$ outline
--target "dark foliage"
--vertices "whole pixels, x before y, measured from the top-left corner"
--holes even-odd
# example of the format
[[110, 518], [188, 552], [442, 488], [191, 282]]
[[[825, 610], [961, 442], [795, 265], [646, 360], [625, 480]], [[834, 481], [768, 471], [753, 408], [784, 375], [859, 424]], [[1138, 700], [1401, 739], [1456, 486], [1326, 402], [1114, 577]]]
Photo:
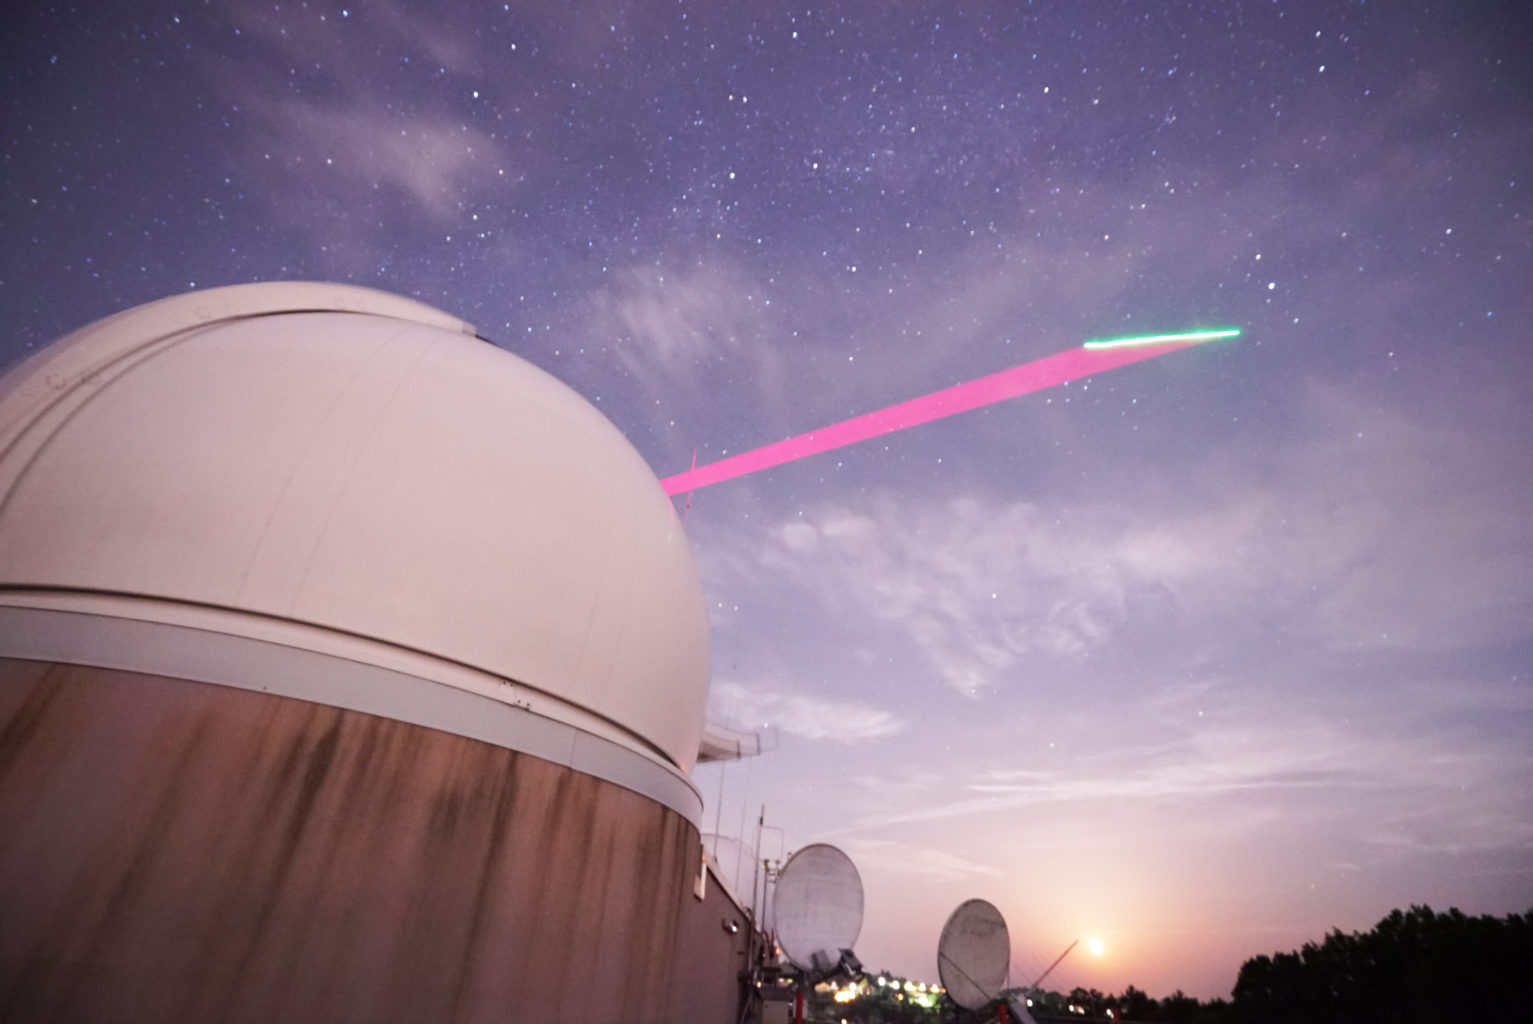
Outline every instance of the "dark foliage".
[[1234, 989], [1233, 1024], [1359, 1024], [1524, 1019], [1533, 1003], [1533, 913], [1503, 918], [1469, 917], [1454, 909], [1439, 915], [1427, 907], [1413, 907], [1407, 912], [1395, 910], [1370, 932], [1347, 935], [1333, 931], [1321, 944], [1307, 943], [1299, 952], [1257, 957], [1244, 963]]
[[[1116, 997], [1080, 987], [1068, 993], [1014, 990], [1010, 996], [1030, 995], [1037, 1024], [1356, 1024], [1441, 1024], [1445, 1021], [1525, 1020], [1533, 1006], [1533, 912], [1503, 918], [1466, 916], [1454, 908], [1440, 915], [1425, 906], [1394, 911], [1367, 933], [1332, 932], [1320, 944], [1310, 943], [1297, 952], [1258, 956], [1242, 965], [1231, 1001], [1202, 1002], [1179, 991], [1157, 1000], [1132, 986]], [[950, 1006], [930, 1010], [897, 1000], [893, 986], [837, 1010], [836, 1019], [863, 1022], [906, 1022], [959, 1019], [964, 1016]]]

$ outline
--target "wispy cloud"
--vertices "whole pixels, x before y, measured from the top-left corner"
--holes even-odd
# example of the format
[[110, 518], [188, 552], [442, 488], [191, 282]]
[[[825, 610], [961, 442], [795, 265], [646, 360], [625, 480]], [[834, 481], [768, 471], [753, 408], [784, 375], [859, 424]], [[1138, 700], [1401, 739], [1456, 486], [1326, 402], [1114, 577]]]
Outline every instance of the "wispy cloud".
[[[609, 285], [592, 297], [591, 335], [611, 342], [611, 349], [628, 375], [649, 398], [719, 400], [715, 388], [729, 388], [746, 409], [781, 407], [784, 393], [784, 372], [770, 299], [761, 283], [751, 281], [727, 260], [717, 257], [685, 263], [636, 264], [618, 269], [611, 276]], [[721, 377], [723, 367], [732, 367], [732, 377]]]
[[[301, 5], [290, 8], [254, 3], [231, 4], [236, 29], [244, 37], [260, 41], [268, 55], [301, 67], [324, 68], [344, 78], [358, 77], [379, 48], [406, 56], [416, 55], [440, 69], [466, 73], [480, 71], [478, 48], [471, 26], [441, 17], [439, 12], [396, 0], [379, 0], [342, 14], [339, 10]], [[349, 46], [336, 46], [333, 33], [321, 30], [345, 25]]]
[[951, 882], [982, 878], [1004, 879], [1005, 873], [994, 866], [975, 862], [936, 848], [889, 840], [851, 837], [840, 844], [862, 870], [937, 882]]
[[1096, 761], [1074, 762], [1069, 770], [984, 771], [966, 779], [950, 779], [947, 800], [934, 799], [913, 807], [887, 805], [864, 816], [848, 832], [908, 825], [1057, 805], [1104, 814], [1116, 805], [1186, 806], [1188, 802], [1237, 798], [1244, 803], [1264, 793], [1279, 796], [1316, 791], [1391, 790], [1405, 781], [1373, 763], [1357, 765], [1354, 750], [1344, 753], [1334, 742], [1313, 742], [1309, 735], [1278, 737], [1247, 729], [1213, 730], [1149, 747], [1122, 747]]
[[[1093, 748], [1019, 767], [955, 763], [939, 781], [927, 777], [916, 800], [870, 790], [860, 804], [864, 812], [836, 834], [857, 837], [964, 819], [1052, 821], [1057, 832], [1039, 842], [1081, 841], [1100, 836], [1096, 822], [1134, 820], [1181, 843], [1286, 832], [1324, 837], [1336, 852], [1374, 864], [1420, 853], [1525, 850], [1533, 834], [1513, 799], [1533, 758], [1518, 755], [1519, 739], [1510, 733], [1487, 748], [1465, 753], [1458, 730], [1447, 724], [1432, 730], [1405, 728], [1385, 714], [1353, 719], [1345, 707], [1275, 706], [1269, 693], [1224, 694], [1225, 709], [1217, 719], [1196, 717], [1190, 726], [1150, 694], [1119, 713], [1141, 725]], [[1445, 718], [1458, 703], [1451, 687], [1403, 698], [1421, 714], [1435, 706]], [[1529, 697], [1510, 694], [1493, 705], [1526, 711]]]
[[1016, 666], [1021, 657], [1037, 652], [1066, 657], [1082, 654], [1102, 641], [1122, 614], [1130, 576], [1096, 547], [1095, 539], [1059, 522], [1038, 505], [1019, 503], [1000, 505], [972, 498], [915, 507], [885, 495], [858, 506], [827, 505], [777, 527], [774, 546], [762, 553], [766, 567], [812, 590], [826, 606], [842, 608], [852, 605], [874, 621], [903, 630], [927, 656], [947, 684], [967, 695], [979, 695]]
[[866, 625], [855, 633], [912, 643], [946, 685], [976, 698], [1052, 660], [1072, 663], [1104, 651], [1131, 635], [1153, 636], [1157, 650], [1192, 665], [1222, 629], [1277, 628], [1293, 639], [1296, 651], [1456, 650], [1533, 633], [1533, 521], [1524, 514], [1514, 465], [1453, 424], [1427, 422], [1356, 399], [1334, 388], [1315, 387], [1308, 396], [1305, 430], [1317, 436], [1289, 451], [1252, 455], [1230, 447], [1200, 467], [1177, 493], [1075, 502], [995, 500], [980, 492], [952, 498], [876, 492], [808, 507], [756, 537], [754, 559], [735, 558], [727, 571], [754, 577], [839, 615], [850, 612]]
[[[500, 139], [470, 123], [465, 111], [482, 64], [480, 46], [465, 28], [396, 3], [370, 4], [343, 19], [337, 10], [238, 5], [229, 14], [244, 55], [237, 62], [208, 57], [207, 77], [228, 106], [241, 150], [231, 155], [231, 173], [242, 177], [246, 164], [278, 169], [250, 180], [273, 184], [264, 197], [274, 221], [291, 230], [321, 232], [313, 248], [367, 262], [388, 258], [384, 239], [397, 238], [402, 225], [424, 226], [468, 240], [475, 228], [469, 195], [483, 195], [486, 187], [512, 191], [522, 169]], [[378, 88], [378, 64], [383, 53], [399, 63], [399, 73], [438, 74], [444, 88], [412, 91], [406, 103]], [[335, 46], [336, 32], [343, 32], [347, 46]], [[295, 90], [294, 78], [303, 78], [307, 87]]]
[[381, 218], [398, 203], [446, 228], [463, 222], [463, 199], [470, 185], [494, 180], [503, 170], [504, 159], [494, 141], [444, 110], [435, 117], [417, 112], [406, 117], [371, 99], [349, 98], [323, 104], [293, 100], [258, 104], [251, 116], [258, 120], [272, 156], [304, 183], [304, 203], [361, 203]]
[[897, 735], [905, 730], [907, 722], [892, 712], [862, 702], [828, 699], [802, 693], [728, 682], [712, 686], [710, 698], [715, 708], [749, 727], [774, 726], [785, 732], [807, 740], [827, 740], [849, 743]]

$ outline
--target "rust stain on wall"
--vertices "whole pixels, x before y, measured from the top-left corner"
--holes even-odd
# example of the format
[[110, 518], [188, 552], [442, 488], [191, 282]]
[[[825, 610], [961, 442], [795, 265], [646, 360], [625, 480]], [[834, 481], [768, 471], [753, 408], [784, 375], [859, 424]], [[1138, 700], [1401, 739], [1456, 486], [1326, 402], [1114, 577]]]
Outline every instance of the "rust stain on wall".
[[[691, 890], [698, 834], [681, 816], [633, 792], [531, 756], [393, 720], [247, 691], [107, 670], [0, 659], [0, 1021], [680, 1021], [733, 1019], [738, 952]], [[714, 975], [731, 980], [709, 988], [697, 979]]]

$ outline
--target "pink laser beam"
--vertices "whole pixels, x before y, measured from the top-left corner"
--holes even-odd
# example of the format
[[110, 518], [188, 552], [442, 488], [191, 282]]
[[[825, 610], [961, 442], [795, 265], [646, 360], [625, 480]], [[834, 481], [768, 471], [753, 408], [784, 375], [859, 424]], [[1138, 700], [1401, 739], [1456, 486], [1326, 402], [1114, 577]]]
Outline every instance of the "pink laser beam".
[[1181, 341], [1158, 344], [1090, 349], [1078, 347], [962, 383], [704, 465], [695, 467], [660, 481], [668, 496], [673, 496], [806, 457], [999, 402], [1189, 347], [1197, 341]]

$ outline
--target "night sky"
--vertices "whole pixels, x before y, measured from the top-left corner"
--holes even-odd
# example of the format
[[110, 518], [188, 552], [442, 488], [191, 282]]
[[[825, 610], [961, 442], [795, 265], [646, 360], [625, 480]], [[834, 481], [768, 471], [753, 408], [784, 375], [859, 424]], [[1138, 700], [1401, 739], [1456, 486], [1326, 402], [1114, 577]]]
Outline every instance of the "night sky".
[[768, 731], [771, 753], [698, 775], [708, 829], [753, 839], [764, 803], [763, 855], [833, 841], [859, 864], [869, 907], [857, 953], [865, 963], [933, 981], [941, 923], [962, 899], [989, 898], [1011, 922], [1016, 982], [1030, 981], [1072, 938], [1101, 937], [1104, 956], [1075, 951], [1049, 983], [1226, 996], [1244, 958], [1359, 928], [1411, 903], [1500, 915], [1533, 907], [1533, 319], [1533, 33], [1518, 4], [1293, 2], [467, 3], [441, 7], [355, 3], [10, 4], [0, 18], [0, 359], [9, 362], [91, 319], [188, 289], [271, 279], [340, 280], [413, 296], [474, 323], [483, 336], [547, 369], [599, 404], [661, 476], [769, 442], [1099, 338], [1233, 324], [1245, 334], [698, 491], [685, 514], [710, 602], [714, 716]]

